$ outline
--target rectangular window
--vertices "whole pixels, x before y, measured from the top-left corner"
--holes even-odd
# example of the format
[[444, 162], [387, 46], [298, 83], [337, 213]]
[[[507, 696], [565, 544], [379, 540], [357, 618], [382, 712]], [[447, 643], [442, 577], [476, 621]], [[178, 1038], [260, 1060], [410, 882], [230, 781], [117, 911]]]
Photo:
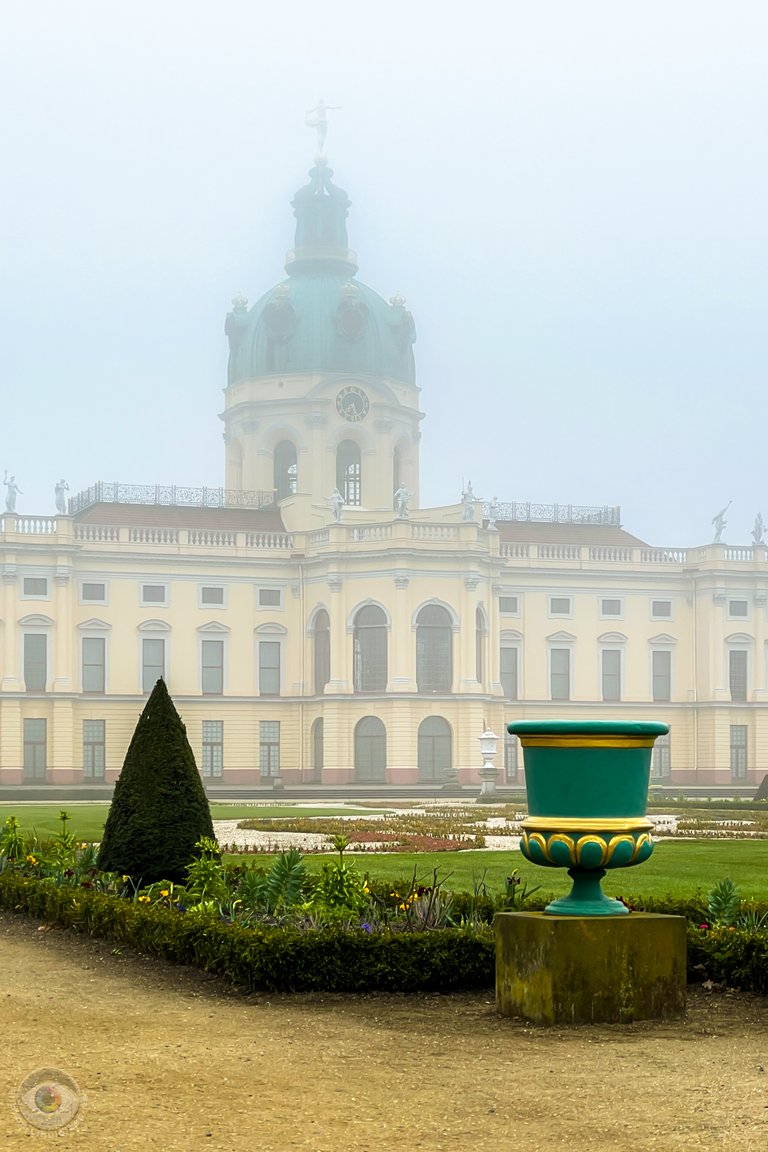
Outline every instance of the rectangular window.
[[105, 693], [105, 651], [106, 643], [104, 637], [82, 637], [82, 691], [88, 693]]
[[23, 777], [25, 781], [45, 781], [46, 777], [47, 759], [46, 749], [47, 741], [47, 721], [43, 718], [24, 718], [23, 723]]
[[223, 721], [202, 721], [202, 774], [205, 779], [221, 779], [223, 770]]
[[652, 600], [651, 605], [651, 611], [652, 617], [664, 619], [672, 617], [672, 604], [670, 600]]
[[280, 642], [274, 641], [259, 641], [259, 695], [280, 695]]
[[571, 654], [570, 649], [552, 648], [550, 652], [550, 694], [552, 700], [570, 700], [570, 662]]
[[142, 690], [146, 695], [153, 690], [158, 679], [165, 678], [165, 641], [161, 638], [143, 638], [142, 643]]
[[748, 725], [730, 725], [730, 767], [732, 780], [742, 780], [746, 778], [748, 765], [747, 754]]
[[85, 779], [94, 780], [103, 780], [105, 772], [105, 720], [83, 720], [83, 774]]
[[509, 733], [505, 733], [504, 744], [504, 761], [505, 783], [516, 783], [518, 780], [518, 749], [519, 743], [517, 737]]
[[668, 734], [657, 738], [653, 746], [651, 764], [651, 779], [656, 780], [668, 779], [670, 775], [670, 739]]
[[652, 654], [652, 700], [662, 702], [671, 700], [671, 652], [667, 650], [654, 650]]
[[280, 773], [280, 722], [270, 721], [260, 721], [259, 725], [260, 745], [260, 773], [262, 777], [277, 777]]
[[23, 596], [30, 598], [47, 598], [48, 594], [48, 579], [44, 577], [24, 577], [23, 582]]
[[607, 701], [619, 701], [621, 697], [621, 652], [616, 649], [604, 649], [602, 653], [602, 666], [601, 670], [602, 688], [602, 700]]
[[499, 610], [501, 614], [517, 615], [519, 610], [518, 605], [518, 596], [499, 596]]
[[602, 617], [620, 617], [622, 614], [622, 603], [621, 599], [611, 598], [603, 598], [601, 602], [600, 612]]
[[83, 582], [81, 586], [81, 602], [86, 603], [102, 603], [106, 602], [106, 583]]
[[200, 602], [201, 606], [224, 606], [225, 598], [225, 591], [223, 586], [202, 586], [200, 590]]
[[166, 585], [152, 584], [146, 584], [141, 587], [142, 601], [145, 604], [158, 604], [162, 605], [166, 603], [167, 593]]
[[224, 686], [224, 640], [202, 640], [201, 650], [202, 693], [208, 695], [222, 695]]
[[258, 588], [258, 603], [260, 607], [280, 607], [281, 603], [281, 589]]
[[737, 702], [743, 702], [747, 700], [748, 685], [747, 681], [748, 663], [748, 651], [734, 649], [729, 651], [729, 683], [731, 700]]
[[500, 650], [500, 678], [504, 696], [508, 700], [518, 700], [518, 648], [511, 646], [502, 646]]
[[732, 618], [746, 618], [748, 615], [748, 604], [747, 600], [737, 599], [728, 601], [729, 616]]
[[560, 615], [570, 616], [571, 612], [571, 597], [550, 597], [550, 607], [549, 611], [551, 616], [562, 616]]
[[24, 677], [26, 691], [45, 691], [47, 679], [47, 636], [42, 633], [25, 633], [23, 640]]

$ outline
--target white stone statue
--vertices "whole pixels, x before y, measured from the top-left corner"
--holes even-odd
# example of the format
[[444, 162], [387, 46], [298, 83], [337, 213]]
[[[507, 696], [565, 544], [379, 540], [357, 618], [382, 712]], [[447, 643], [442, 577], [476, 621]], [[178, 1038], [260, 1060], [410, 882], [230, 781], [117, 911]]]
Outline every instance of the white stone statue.
[[500, 507], [496, 496], [494, 496], [491, 501], [489, 506], [488, 525], [488, 530], [495, 530], [496, 526], [496, 521], [500, 512]]
[[6, 470], [4, 474], [3, 484], [7, 487], [6, 500], [6, 512], [13, 513], [16, 511], [16, 500], [17, 494], [23, 495], [23, 493], [16, 483], [15, 475], [9, 478]]
[[725, 515], [733, 500], [729, 500], [728, 504], [719, 512], [713, 517], [712, 522], [714, 529], [714, 534], [713, 543], [721, 543], [724, 529], [727, 523]]
[[761, 513], [758, 513], [756, 517], [752, 533], [753, 539], [755, 545], [763, 545], [765, 541], [765, 524]]
[[393, 507], [397, 518], [404, 519], [408, 517], [408, 501], [410, 494], [407, 489], [401, 485], [394, 494], [393, 499]]
[[67, 509], [67, 498], [65, 493], [69, 491], [69, 485], [63, 477], [55, 484], [55, 504], [58, 515], [66, 515]]
[[344, 503], [344, 499], [338, 488], [335, 488], [329, 499], [328, 497], [332, 509], [335, 522], [339, 522], [341, 518], [342, 510]]
[[469, 522], [474, 521], [475, 517], [475, 496], [472, 487], [471, 481], [468, 481], [466, 489], [462, 492], [463, 516], [463, 520]]

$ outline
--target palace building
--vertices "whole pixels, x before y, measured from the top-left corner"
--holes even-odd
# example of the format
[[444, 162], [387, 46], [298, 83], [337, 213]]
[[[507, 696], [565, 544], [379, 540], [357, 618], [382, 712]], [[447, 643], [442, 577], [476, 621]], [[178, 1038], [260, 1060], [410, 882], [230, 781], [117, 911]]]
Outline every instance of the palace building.
[[224, 411], [224, 482], [221, 490], [94, 483], [56, 516], [18, 514], [12, 489], [0, 522], [0, 786], [92, 784], [115, 781], [147, 694], [162, 675], [181, 713], [202, 774], [210, 786], [455, 783], [479, 786], [479, 736], [488, 726], [499, 735], [499, 783], [520, 784], [523, 766], [516, 739], [504, 735], [508, 721], [525, 718], [620, 718], [667, 721], [672, 731], [654, 750], [653, 781], [674, 788], [754, 790], [768, 765], [768, 551], [763, 544], [661, 550], [622, 528], [619, 509], [478, 502], [468, 489], [461, 503], [429, 508], [419, 506], [421, 398], [414, 366], [415, 323], [401, 296], [386, 301], [357, 278], [357, 258], [346, 239], [349, 201], [320, 156], [294, 199], [295, 245], [286, 258], [286, 276], [252, 305], [237, 297], [226, 320], [229, 359]]

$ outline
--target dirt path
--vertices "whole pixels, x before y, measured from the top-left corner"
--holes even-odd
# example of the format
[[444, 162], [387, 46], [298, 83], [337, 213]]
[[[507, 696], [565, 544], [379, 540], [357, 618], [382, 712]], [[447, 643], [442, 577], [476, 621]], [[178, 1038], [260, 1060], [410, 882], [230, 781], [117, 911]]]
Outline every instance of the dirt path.
[[[166, 1149], [170, 1152], [288, 1152], [293, 1149], [354, 1152], [384, 1149], [465, 1152], [568, 1149], [714, 1149], [765, 1150], [768, 1140], [768, 1000], [694, 990], [687, 1018], [678, 1024], [543, 1030], [496, 1017], [490, 994], [442, 997], [243, 996], [193, 970], [176, 968], [136, 955], [114, 955], [110, 945], [41, 927], [34, 921], [0, 912], [0, 988], [3, 1055], [0, 1073], [0, 1145], [5, 1149], [59, 1148], [106, 1152]], [[14, 1104], [18, 1086], [31, 1071], [54, 1065], [74, 1078], [87, 1097], [74, 1127], [44, 1134], [24, 1123]]]

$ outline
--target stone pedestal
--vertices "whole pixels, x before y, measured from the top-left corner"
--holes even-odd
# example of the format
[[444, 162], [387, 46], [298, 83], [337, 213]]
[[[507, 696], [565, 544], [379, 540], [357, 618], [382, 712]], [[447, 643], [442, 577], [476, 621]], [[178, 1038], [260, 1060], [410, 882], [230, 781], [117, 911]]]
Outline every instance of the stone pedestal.
[[686, 1008], [686, 920], [682, 917], [635, 912], [621, 917], [591, 917], [547, 915], [539, 912], [508, 912], [496, 916], [496, 1006], [501, 1015], [520, 1016], [538, 1024], [618, 1023], [679, 1016]]

